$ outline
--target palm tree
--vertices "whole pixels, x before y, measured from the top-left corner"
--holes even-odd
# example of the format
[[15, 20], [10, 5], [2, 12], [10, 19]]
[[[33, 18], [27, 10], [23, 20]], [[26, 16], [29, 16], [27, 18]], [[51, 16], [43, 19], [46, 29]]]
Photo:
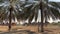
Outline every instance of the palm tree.
[[[12, 19], [12, 16], [13, 16], [13, 19], [15, 15], [14, 14], [12, 14], [12, 12], [16, 12], [17, 13], [16, 10], [15, 10], [16, 8], [14, 7], [16, 3], [18, 3], [17, 1], [10, 0], [10, 5], [9, 6], [6, 6], [4, 8], [7, 8], [7, 10], [5, 9], [5, 11], [2, 11], [3, 13], [0, 14], [4, 16], [1, 16], [4, 21], [7, 17], [9, 17], [9, 26], [8, 27], [9, 27], [9, 31], [11, 29], [11, 19]], [[2, 4], [3, 4], [3, 3]], [[5, 4], [4, 4], [5, 5]], [[3, 5], [2, 6], [3, 6]], [[10, 14], [9, 13], [10, 13]], [[8, 15], [9, 14], [9, 15]], [[13, 15], [14, 15], [14, 16]]]
[[[7, 13], [3, 12], [6, 14], [10, 12], [9, 16], [8, 14], [9, 18], [9, 24], [10, 22], [9, 27], [11, 27], [11, 23], [12, 15], [11, 15], [13, 11], [15, 12], [14, 16], [18, 19], [22, 19], [23, 20], [24, 19], [25, 21], [28, 17], [29, 19], [29, 21], [33, 19], [34, 18], [30, 18], [33, 17], [33, 14], [36, 14], [35, 16], [37, 16], [38, 10], [37, 13], [36, 13], [35, 9], [38, 7], [35, 7], [39, 5], [35, 5], [35, 3], [32, 4], [32, 3], [28, 3], [27, 1], [27, 4], [26, 3], [21, 5], [20, 4], [18, 5], [22, 7], [20, 8], [21, 7], [18, 8], [19, 7], [15, 5], [19, 2], [12, 0], [8, 1], [10, 2], [10, 4], [7, 9], [9, 11]], [[25, 6], [28, 4], [31, 4], [29, 7], [23, 7]], [[18, 9], [22, 9], [23, 11], [22, 12]], [[17, 8], [13, 7], [16, 6]], [[16, 12], [16, 10], [17, 10], [17, 11]], [[32, 15], [32, 16], [31, 17], [31, 15]], [[14, 18], [14, 17], [13, 16], [13, 18]], [[37, 17], [36, 18], [37, 20]]]
[[[41, 32], [45, 31], [43, 29], [43, 15], [45, 15], [44, 18], [45, 16], [45, 20], [46, 22], [48, 17], [48, 20], [51, 16], [54, 20], [60, 18], [60, 14], [58, 9], [59, 9], [60, 6], [55, 2], [47, 3], [47, 2], [43, 0], [41, 4], [40, 3], [41, 15], [41, 24], [42, 22], [41, 27]], [[47, 9], [46, 7], [47, 5]], [[45, 7], [45, 5], [46, 5], [46, 6]], [[43, 8], [43, 9], [42, 10], [42, 8]]]

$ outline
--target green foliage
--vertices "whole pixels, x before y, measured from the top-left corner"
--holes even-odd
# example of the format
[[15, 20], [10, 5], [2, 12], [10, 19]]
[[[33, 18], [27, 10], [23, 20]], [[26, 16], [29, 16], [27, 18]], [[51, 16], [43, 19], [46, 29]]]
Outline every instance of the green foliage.
[[[39, 9], [39, 6], [41, 7], [41, 4], [42, 4], [42, 8], [44, 9], [45, 8], [47, 7], [47, 4], [44, 3], [43, 1], [40, 5], [34, 5], [34, 4], [28, 7], [24, 7], [25, 5], [27, 5], [28, 3], [27, 4], [24, 4], [20, 6], [24, 8], [22, 9], [24, 13], [21, 14], [21, 12], [18, 10], [20, 8], [16, 9], [17, 10], [17, 12], [16, 11], [14, 11], [15, 8], [14, 8], [14, 5], [13, 5], [13, 10], [15, 14], [12, 14], [12, 16], [13, 18], [16, 17], [17, 19], [24, 19], [25, 20], [29, 18], [30, 21], [32, 21], [33, 17], [35, 16], [36, 18], [35, 19], [37, 20], [37, 17], [38, 17], [38, 12], [36, 11], [37, 13], [35, 13], [35, 10], [38, 10]], [[45, 15], [45, 18], [47, 16], [48, 19], [51, 13], [49, 13], [50, 11], [53, 13], [52, 15], [54, 15], [56, 18], [60, 18], [60, 14], [59, 11], [56, 9], [49, 7], [46, 12], [47, 14]], [[3, 15], [1, 16], [2, 18], [6, 18], [7, 13], [3, 12], [4, 10], [2, 9], [3, 11], [0, 10], [0, 15], [2, 13]], [[59, 4], [56, 3], [54, 2], [48, 3], [51, 4], [52, 6], [60, 8]], [[0, 2], [3, 2], [3, 0], [0, 0]], [[45, 0], [45, 1], [48, 1], [48, 0]], [[32, 9], [33, 6], [34, 8]], [[37, 9], [35, 9], [36, 7]], [[1, 7], [0, 7], [1, 10]], [[9, 10], [9, 9], [6, 9]], [[9, 8], [10, 8], [10, 7]], [[47, 12], [48, 11], [48, 12]], [[4, 13], [4, 14], [3, 13]], [[48, 13], [49, 13], [49, 14]]]
[[53, 6], [60, 8], [60, 5], [58, 3], [54, 2], [50, 2], [49, 4], [51, 4]]
[[3, 3], [5, 1], [1, 0], [0, 1], [0, 3]]
[[50, 8], [51, 12], [53, 13], [56, 18], [60, 17], [60, 14], [58, 10], [56, 9]]

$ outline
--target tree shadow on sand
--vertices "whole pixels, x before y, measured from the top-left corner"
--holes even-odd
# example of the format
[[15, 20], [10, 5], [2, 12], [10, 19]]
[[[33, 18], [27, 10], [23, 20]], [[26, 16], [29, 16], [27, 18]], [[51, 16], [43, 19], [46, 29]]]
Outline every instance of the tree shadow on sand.
[[54, 32], [50, 30], [45, 30], [42, 34], [48, 34]]
[[1, 34], [35, 34], [37, 33], [27, 30], [19, 30], [21, 31], [16, 31], [4, 32], [0, 33]]

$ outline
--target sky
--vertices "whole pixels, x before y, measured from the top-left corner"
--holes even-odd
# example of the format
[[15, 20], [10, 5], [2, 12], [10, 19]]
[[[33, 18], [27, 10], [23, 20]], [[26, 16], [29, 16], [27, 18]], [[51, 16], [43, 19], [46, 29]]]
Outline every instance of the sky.
[[55, 2], [60, 2], [60, 0], [50, 0], [48, 1]]

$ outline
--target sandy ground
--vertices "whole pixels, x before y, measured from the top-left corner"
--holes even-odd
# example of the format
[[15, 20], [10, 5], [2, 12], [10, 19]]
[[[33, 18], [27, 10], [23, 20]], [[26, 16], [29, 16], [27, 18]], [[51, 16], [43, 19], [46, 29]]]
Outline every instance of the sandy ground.
[[12, 26], [12, 28], [10, 32], [8, 30], [8, 26], [0, 26], [0, 34], [60, 34], [60, 26], [52, 25], [48, 25], [46, 28], [44, 25], [44, 32], [43, 33], [39, 32], [38, 31], [38, 25], [33, 26], [31, 25], [29, 26]]

